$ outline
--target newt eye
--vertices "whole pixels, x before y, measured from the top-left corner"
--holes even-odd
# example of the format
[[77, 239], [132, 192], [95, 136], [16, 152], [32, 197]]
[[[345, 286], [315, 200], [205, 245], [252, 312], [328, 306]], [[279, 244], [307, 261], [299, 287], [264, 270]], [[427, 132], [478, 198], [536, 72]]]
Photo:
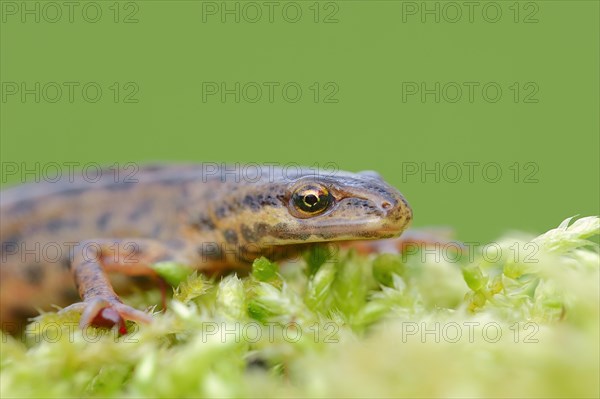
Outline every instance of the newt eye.
[[333, 198], [328, 189], [324, 186], [313, 184], [308, 184], [296, 190], [292, 195], [292, 203], [296, 210], [305, 214], [314, 215], [318, 214], [329, 208], [333, 202]]

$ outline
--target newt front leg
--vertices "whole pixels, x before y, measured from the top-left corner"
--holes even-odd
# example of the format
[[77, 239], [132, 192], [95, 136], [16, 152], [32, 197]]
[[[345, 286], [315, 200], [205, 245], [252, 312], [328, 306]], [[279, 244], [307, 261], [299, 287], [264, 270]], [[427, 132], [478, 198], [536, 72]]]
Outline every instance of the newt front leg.
[[132, 276], [156, 276], [155, 271], [149, 266], [161, 261], [174, 261], [186, 263], [179, 253], [165, 244], [155, 240], [137, 239], [120, 239], [116, 240], [102, 239], [100, 240], [87, 240], [76, 246], [73, 253], [71, 263], [71, 269], [79, 294], [83, 301], [67, 307], [62, 312], [73, 310], [81, 311], [80, 327], [84, 328], [90, 325], [102, 327], [118, 325], [121, 332], [125, 332], [124, 321], [129, 320], [141, 323], [147, 323], [151, 321], [151, 315], [124, 304], [114, 290], [105, 272], [117, 272]]

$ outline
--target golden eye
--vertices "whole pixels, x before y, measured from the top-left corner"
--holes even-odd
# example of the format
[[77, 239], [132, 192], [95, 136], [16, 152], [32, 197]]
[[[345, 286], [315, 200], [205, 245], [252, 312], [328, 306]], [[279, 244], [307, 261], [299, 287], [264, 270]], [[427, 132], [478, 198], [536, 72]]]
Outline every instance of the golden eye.
[[310, 184], [297, 189], [292, 196], [292, 203], [297, 210], [313, 215], [320, 213], [327, 209], [333, 202], [333, 198], [325, 186]]

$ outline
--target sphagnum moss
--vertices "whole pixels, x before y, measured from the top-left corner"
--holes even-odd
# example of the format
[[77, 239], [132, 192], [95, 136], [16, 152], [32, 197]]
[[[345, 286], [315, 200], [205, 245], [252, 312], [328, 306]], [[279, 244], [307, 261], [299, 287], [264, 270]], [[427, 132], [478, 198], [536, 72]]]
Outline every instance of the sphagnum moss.
[[[386, 254], [364, 258], [352, 252], [334, 252], [320, 246], [306, 253], [302, 262], [278, 265], [264, 258], [258, 259], [248, 277], [228, 276], [213, 282], [201, 275], [184, 273], [181, 265], [160, 264], [156, 268], [169, 282], [178, 284], [165, 312], [155, 312], [155, 322], [147, 326], [130, 326], [130, 334], [123, 336], [107, 330], [78, 330], [76, 314], [45, 313], [31, 323], [22, 341], [3, 334], [0, 364], [0, 397], [213, 397], [217, 396], [468, 397], [599, 397], [599, 259], [597, 247], [587, 239], [598, 234], [599, 218], [587, 217], [570, 224], [570, 219], [538, 238], [501, 239], [495, 244], [503, 254], [492, 259], [481, 254], [465, 261]], [[161, 296], [157, 292], [129, 296], [128, 303], [148, 305]]]

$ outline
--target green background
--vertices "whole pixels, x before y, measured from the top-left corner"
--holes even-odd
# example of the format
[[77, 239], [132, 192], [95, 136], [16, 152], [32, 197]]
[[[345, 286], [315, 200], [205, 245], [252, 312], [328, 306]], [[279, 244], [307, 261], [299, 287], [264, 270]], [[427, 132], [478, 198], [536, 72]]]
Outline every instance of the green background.
[[[319, 14], [315, 23], [315, 1], [295, 1], [285, 16], [292, 19], [296, 8], [303, 12], [298, 23], [287, 22], [281, 10], [287, 2], [279, 2], [270, 22], [263, 2], [257, 2], [264, 14], [255, 24], [244, 19], [255, 16], [244, 2], [227, 1], [228, 8], [240, 7], [240, 20], [202, 13], [208, 7], [224, 8], [225, 2], [178, 1], [97, 2], [78, 2], [71, 23], [67, 14], [52, 23], [55, 13], [45, 2], [2, 2], [1, 53], [1, 157], [3, 163], [98, 162], [103, 164], [153, 161], [294, 162], [308, 165], [334, 163], [344, 170], [376, 170], [404, 193], [416, 212], [414, 226], [453, 226], [463, 240], [489, 240], [510, 229], [543, 232], [569, 216], [599, 214], [599, 5], [598, 1], [477, 2], [472, 22], [460, 2], [343, 1], [318, 3]], [[271, 103], [265, 91], [258, 102], [210, 96], [203, 102], [203, 82], [233, 83], [296, 82], [303, 90], [299, 102], [286, 101], [278, 88]], [[56, 103], [49, 102], [51, 91], [37, 103], [33, 96], [8, 95], [7, 87], [24, 82], [30, 87], [51, 82], [96, 82], [103, 90], [102, 98], [94, 103], [85, 100], [77, 88], [71, 103], [65, 90]], [[402, 176], [407, 167], [434, 168], [436, 161], [441, 167], [472, 162], [499, 164], [503, 176], [496, 184], [486, 180], [480, 165], [469, 182], [466, 166], [457, 182], [450, 169], [437, 180], [433, 174]], [[436, 103], [434, 96], [406, 95], [406, 82], [427, 85], [478, 82], [471, 102], [465, 89], [457, 102], [451, 90]], [[487, 101], [480, 88], [491, 81], [500, 86], [503, 94], [497, 102]], [[87, 22], [81, 13], [84, 6], [93, 18], [96, 7], [103, 11], [98, 23]], [[420, 15], [424, 6], [440, 10], [439, 23], [434, 15]], [[41, 10], [38, 23], [35, 15], [21, 15], [24, 7]], [[124, 101], [132, 86], [139, 88], [132, 104]], [[121, 91], [116, 102], [109, 87], [117, 81]], [[333, 86], [338, 89], [333, 103], [324, 101]], [[321, 89], [316, 102], [310, 86], [316, 81]], [[498, 22], [491, 22], [498, 7], [503, 12]], [[17, 182], [19, 177], [2, 178], [5, 185]], [[136, 23], [124, 23], [125, 17], [133, 12]], [[453, 23], [456, 6], [464, 13]], [[325, 23], [324, 18], [332, 13], [335, 23]], [[515, 81], [520, 89], [518, 98], [514, 98]], [[521, 172], [515, 181], [514, 162]], [[416, 6], [417, 15], [406, 13]], [[115, 24], [115, 8], [120, 11]]]

